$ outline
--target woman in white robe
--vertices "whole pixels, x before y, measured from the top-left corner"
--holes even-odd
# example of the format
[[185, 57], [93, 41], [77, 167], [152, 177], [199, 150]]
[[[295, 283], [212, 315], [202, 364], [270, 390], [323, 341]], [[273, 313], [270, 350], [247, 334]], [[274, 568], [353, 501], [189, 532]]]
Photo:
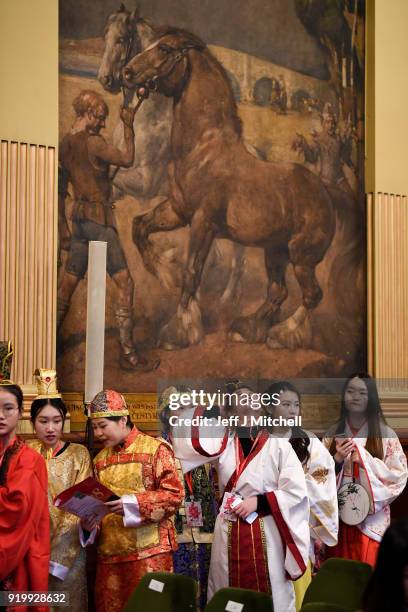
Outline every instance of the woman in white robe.
[[[231, 492], [242, 497], [244, 501], [231, 512], [241, 515], [235, 520], [228, 520], [219, 513], [216, 520], [211, 558], [208, 591], [209, 600], [218, 589], [229, 586], [248, 588], [271, 593], [275, 610], [295, 612], [295, 599], [292, 581], [298, 578], [305, 572], [309, 554], [310, 541], [309, 532], [309, 506], [305, 479], [302, 467], [287, 439], [271, 438], [266, 431], [259, 431], [249, 453], [244, 459], [241, 443], [234, 428], [224, 429], [215, 418], [200, 426], [197, 419], [206, 412], [200, 407], [192, 410], [184, 410], [172, 428], [172, 440], [176, 457], [180, 459], [184, 473], [204, 463], [213, 462], [218, 472], [220, 494]], [[257, 505], [258, 496], [263, 497], [263, 508], [251, 524], [244, 520]], [[260, 416], [249, 407], [240, 407], [237, 425], [244, 422], [245, 417]], [[194, 417], [192, 425], [186, 419]]]
[[395, 432], [385, 423], [375, 382], [368, 374], [357, 374], [348, 379], [343, 390], [340, 420], [326, 436], [324, 443], [334, 457], [336, 463], [337, 481], [338, 489], [354, 480], [366, 489], [369, 499], [369, 512], [365, 519], [357, 525], [347, 525], [340, 520], [339, 540], [337, 546], [329, 551], [327, 556], [333, 556], [359, 560], [370, 564], [374, 567], [382, 537], [390, 522], [390, 504], [402, 493], [407, 481], [407, 461], [400, 442]]
[[[309, 525], [311, 542], [309, 555], [310, 559], [307, 570], [302, 578], [295, 582], [296, 604], [296, 609], [300, 610], [305, 592], [311, 581], [311, 572], [315, 559], [315, 546], [316, 542], [331, 546], [336, 545], [338, 534], [338, 510], [335, 468], [334, 461], [327, 449], [313, 433], [289, 422], [287, 426], [271, 426], [271, 435], [289, 440], [297, 455], [302, 465], [305, 475], [310, 507]], [[271, 402], [266, 411], [274, 418], [282, 417], [290, 421], [301, 415], [301, 400], [300, 395], [296, 388], [288, 382], [282, 381], [273, 384], [265, 391], [270, 397], [279, 396], [279, 404], [275, 405]]]

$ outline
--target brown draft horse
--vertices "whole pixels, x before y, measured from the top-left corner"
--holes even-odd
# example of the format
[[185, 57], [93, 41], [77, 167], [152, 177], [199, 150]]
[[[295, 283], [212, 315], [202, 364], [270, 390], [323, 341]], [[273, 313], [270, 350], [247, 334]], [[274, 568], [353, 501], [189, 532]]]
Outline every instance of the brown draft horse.
[[[315, 268], [323, 258], [332, 240], [335, 227], [335, 217], [330, 198], [319, 177], [299, 164], [264, 162], [250, 155], [243, 144], [241, 124], [226, 73], [221, 65], [198, 37], [183, 30], [163, 27], [155, 42], [129, 62], [123, 71], [125, 85], [143, 94], [148, 90], [155, 90], [174, 99], [174, 113], [171, 140], [173, 162], [169, 168], [170, 199], [148, 214], [134, 219], [133, 238], [141, 253], [149, 249], [149, 234], [160, 231], [169, 231], [189, 223], [191, 228], [188, 257], [178, 310], [161, 331], [160, 344], [167, 349], [181, 348], [199, 342], [203, 336], [200, 313], [195, 296], [200, 284], [202, 270], [212, 242], [216, 237], [227, 238], [243, 245], [263, 248], [268, 279], [267, 298], [257, 311], [247, 316], [241, 316], [232, 322], [229, 334], [231, 340], [246, 342], [267, 342], [270, 348], [309, 346], [311, 341], [310, 315], [322, 299], [322, 291], [316, 279]], [[279, 322], [280, 307], [288, 295], [284, 273], [290, 262], [302, 291], [302, 305], [285, 321]]]
[[[141, 106], [136, 115], [134, 123], [135, 141], [135, 155], [134, 162], [130, 168], [116, 168], [112, 181], [114, 189], [112, 195], [115, 200], [127, 195], [152, 204], [155, 197], [162, 196], [167, 197], [168, 190], [167, 179], [167, 168], [171, 154], [170, 134], [173, 115], [172, 100], [159, 94], [154, 94]], [[156, 38], [156, 27], [141, 17], [138, 8], [130, 12], [122, 3], [119, 9], [108, 17], [104, 31], [105, 46], [98, 73], [98, 79], [106, 91], [118, 95], [123, 87], [122, 70], [130, 59], [147, 48]], [[233, 250], [230, 272], [227, 282], [219, 301], [219, 305], [227, 305], [236, 300], [240, 292], [241, 277], [245, 262], [245, 247], [236, 243]], [[174, 287], [175, 279], [172, 274], [169, 253], [160, 253], [156, 249], [142, 253], [146, 268], [157, 276], [165, 288]], [[120, 149], [124, 146], [123, 123], [119, 121], [113, 133], [113, 141]], [[214, 266], [222, 255], [216, 241], [207, 261], [207, 267]], [[244, 144], [258, 157], [257, 153], [249, 143]], [[135, 91], [125, 92], [133, 99]]]

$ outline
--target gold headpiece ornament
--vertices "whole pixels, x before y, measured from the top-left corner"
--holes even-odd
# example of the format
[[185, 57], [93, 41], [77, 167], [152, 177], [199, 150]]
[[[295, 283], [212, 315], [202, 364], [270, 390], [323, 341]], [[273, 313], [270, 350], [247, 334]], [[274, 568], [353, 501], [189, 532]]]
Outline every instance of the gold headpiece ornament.
[[192, 389], [184, 384], [180, 384], [177, 386], [170, 386], [164, 389], [160, 394], [158, 398], [158, 411], [160, 412], [165, 409], [170, 405], [171, 400], [171, 396], [173, 396], [173, 401], [178, 401], [181, 395], [190, 394], [192, 393]]
[[16, 384], [10, 380], [12, 361], [13, 353], [11, 341], [0, 341], [0, 385], [11, 385]]
[[58, 393], [56, 381], [57, 379], [56, 371], [51, 369], [44, 369], [40, 368], [40, 369], [35, 370], [34, 375], [36, 377], [36, 381], [38, 394], [35, 399], [45, 399], [62, 398], [61, 394]]
[[245, 382], [238, 379], [229, 379], [225, 384], [226, 388], [230, 391], [236, 392], [237, 391], [241, 389], [247, 389], [252, 390], [252, 389], [249, 384]]
[[179, 392], [175, 386], [170, 386], [163, 390], [158, 399], [158, 410], [159, 412], [163, 410], [169, 406], [170, 402], [170, 396], [176, 394], [178, 397], [179, 393]]

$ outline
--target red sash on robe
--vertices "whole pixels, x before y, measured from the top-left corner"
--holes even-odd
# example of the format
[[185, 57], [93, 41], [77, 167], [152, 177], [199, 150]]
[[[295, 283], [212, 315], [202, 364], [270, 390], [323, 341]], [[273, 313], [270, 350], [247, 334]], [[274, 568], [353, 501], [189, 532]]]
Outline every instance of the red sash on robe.
[[266, 549], [263, 523], [262, 519], [258, 517], [251, 525], [241, 519], [229, 522], [228, 540], [229, 544], [228, 550], [229, 554], [229, 586], [250, 589], [260, 592], [271, 593], [271, 589]]
[[[228, 526], [229, 582], [230, 586], [234, 587], [252, 589], [260, 592], [271, 593], [264, 529], [262, 519], [258, 516], [251, 525], [239, 518], [235, 521], [231, 521]], [[235, 438], [236, 452], [236, 469], [226, 486], [225, 491], [231, 491], [235, 486], [239, 478], [247, 466], [261, 450], [268, 440], [268, 436], [265, 432], [258, 435], [249, 454], [244, 458], [242, 447]]]

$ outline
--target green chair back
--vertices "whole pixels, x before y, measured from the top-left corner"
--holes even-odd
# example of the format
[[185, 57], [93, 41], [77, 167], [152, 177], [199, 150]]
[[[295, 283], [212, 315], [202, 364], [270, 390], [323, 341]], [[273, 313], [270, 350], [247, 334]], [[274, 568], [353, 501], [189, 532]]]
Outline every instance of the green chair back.
[[196, 601], [198, 585], [194, 579], [182, 575], [165, 572], [152, 572], [145, 575], [141, 580], [128, 600], [122, 612], [197, 612], [197, 607]]
[[301, 608], [301, 612], [349, 612], [349, 608], [345, 608], [345, 607], [323, 602], [316, 602], [307, 604]]
[[[247, 589], [233, 588], [223, 588], [216, 592], [205, 608], [205, 612], [224, 612], [228, 606], [228, 609], [238, 612], [273, 612], [273, 604], [271, 596], [265, 593], [262, 593]], [[230, 601], [233, 604], [241, 604], [243, 608], [233, 605], [227, 606]]]
[[322, 602], [335, 605], [342, 607], [351, 612], [362, 608], [362, 597], [372, 573], [372, 569], [370, 565], [358, 561], [336, 558], [331, 558], [326, 561], [313, 579], [306, 592], [303, 601], [303, 608], [308, 603]]

